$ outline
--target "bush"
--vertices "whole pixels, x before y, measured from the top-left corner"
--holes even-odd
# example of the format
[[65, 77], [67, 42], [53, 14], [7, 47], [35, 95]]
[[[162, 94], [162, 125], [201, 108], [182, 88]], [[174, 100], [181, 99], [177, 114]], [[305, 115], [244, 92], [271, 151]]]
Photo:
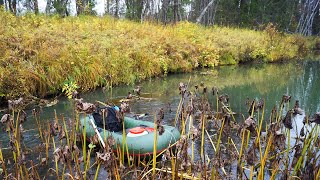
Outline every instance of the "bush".
[[[22, 95], [29, 96], [38, 96], [43, 97], [49, 94], [61, 92], [65, 82], [71, 78], [79, 86], [79, 90], [86, 91], [98, 86], [103, 86], [111, 82], [106, 79], [106, 75], [112, 76], [112, 85], [128, 84], [155, 76], [160, 76], [176, 72], [189, 72], [196, 68], [203, 67], [213, 67], [218, 65], [235, 64], [239, 62], [256, 61], [254, 60], [274, 61], [295, 57], [299, 56], [299, 48], [309, 48], [308, 41], [302, 37], [293, 43], [295, 38], [290, 35], [282, 36], [271, 27], [263, 31], [255, 31], [244, 29], [237, 29], [221, 27], [204, 27], [186, 22], [181, 22], [174, 25], [166, 26], [149, 23], [140, 23], [123, 20], [114, 19], [110, 17], [100, 17], [86, 16], [61, 18], [56, 16], [51, 17], [31, 14], [17, 17], [5, 12], [0, 11], [0, 96], [8, 98]], [[271, 47], [269, 41], [273, 42]]]

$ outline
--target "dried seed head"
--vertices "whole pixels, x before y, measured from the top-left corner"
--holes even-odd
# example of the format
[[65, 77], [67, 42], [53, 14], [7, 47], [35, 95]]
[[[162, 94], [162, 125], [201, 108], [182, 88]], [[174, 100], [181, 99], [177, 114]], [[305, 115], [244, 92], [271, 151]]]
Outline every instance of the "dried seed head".
[[4, 114], [1, 119], [1, 123], [3, 123], [3, 124], [7, 122], [9, 122], [9, 121], [11, 117], [11, 115], [9, 114]]
[[256, 130], [256, 122], [254, 118], [250, 116], [245, 120], [244, 124], [244, 128], [245, 128], [250, 131], [254, 136], [256, 133], [255, 128]]
[[127, 99], [132, 99], [132, 95], [131, 92], [128, 92], [128, 94], [126, 98]]
[[248, 110], [249, 115], [251, 116], [253, 112], [256, 112], [257, 110], [257, 105], [255, 101], [256, 100], [253, 100], [250, 105], [249, 109]]
[[11, 110], [16, 110], [22, 108], [23, 104], [23, 98], [20, 98], [16, 100], [8, 100], [8, 109]]
[[218, 99], [220, 102], [224, 103], [228, 103], [229, 102], [229, 98], [228, 94], [222, 94], [224, 95], [220, 95]]
[[181, 95], [184, 95], [186, 91], [186, 87], [187, 88], [185, 84], [181, 82], [179, 84], [179, 90]]
[[318, 113], [315, 113], [312, 119], [313, 120], [309, 120], [312, 122], [318, 124], [320, 124], [320, 112], [316, 112]]
[[207, 87], [204, 87], [203, 90], [203, 94], [206, 94], [207, 92]]
[[171, 159], [171, 157], [169, 149], [166, 149], [166, 150], [162, 157], [162, 161], [166, 161]]
[[125, 113], [130, 112], [130, 108], [129, 103], [130, 102], [124, 101], [122, 102], [121, 102], [120, 106], [121, 112]]
[[75, 89], [72, 93], [72, 99], [74, 99], [79, 98], [79, 94]]
[[305, 126], [303, 126], [300, 131], [300, 137], [304, 137], [305, 136], [304, 127]]
[[257, 107], [255, 108], [262, 110], [264, 108], [264, 104], [265, 104], [263, 99], [260, 99], [257, 104]]
[[97, 134], [93, 135], [95, 136], [90, 137], [90, 143], [94, 144], [95, 145], [99, 144], [99, 139]]
[[287, 95], [283, 95], [282, 99], [282, 103], [289, 103], [291, 99], [291, 96]]
[[200, 137], [200, 133], [201, 134], [199, 130], [193, 126], [192, 125], [190, 132], [192, 138], [192, 142], [193, 141], [199, 137]]
[[57, 134], [57, 129], [59, 128], [55, 128], [56, 123], [52, 124], [51, 122], [50, 125], [50, 132], [51, 136], [56, 136]]
[[160, 125], [156, 128], [158, 128], [159, 135], [161, 136], [165, 131], [164, 127], [161, 125]]
[[164, 110], [165, 109], [161, 108], [158, 113], [157, 116], [158, 114], [158, 118], [156, 119], [160, 120], [163, 120], [164, 118]]
[[140, 86], [136, 86], [135, 90], [134, 88], [133, 91], [134, 92], [139, 96], [141, 95], [141, 87]]
[[284, 125], [286, 128], [291, 129], [293, 128], [292, 124], [292, 120], [293, 110], [289, 110], [286, 115], [284, 119], [282, 121]]
[[109, 147], [111, 147], [115, 145], [115, 141], [113, 137], [111, 136], [110, 135], [107, 139], [107, 143]]
[[110, 155], [109, 153], [104, 153], [96, 152], [97, 158], [98, 160], [104, 162], [109, 161], [111, 156]]
[[212, 90], [213, 96], [217, 96], [219, 93], [218, 89], [216, 87], [212, 87]]

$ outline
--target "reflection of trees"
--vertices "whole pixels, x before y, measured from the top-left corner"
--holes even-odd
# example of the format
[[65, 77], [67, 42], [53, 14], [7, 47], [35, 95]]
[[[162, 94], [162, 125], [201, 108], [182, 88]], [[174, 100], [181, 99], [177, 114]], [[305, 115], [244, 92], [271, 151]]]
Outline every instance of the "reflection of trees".
[[[284, 64], [267, 64], [251, 65], [233, 66], [219, 67], [213, 70], [213, 74], [210, 70], [203, 70], [209, 75], [203, 75], [199, 72], [194, 72], [192, 75], [189, 90], [195, 90], [194, 85], [204, 82], [210, 91], [213, 86], [218, 87], [221, 93], [226, 93], [230, 95], [231, 99], [231, 107], [235, 112], [246, 113], [247, 107], [243, 104], [248, 96], [250, 99], [257, 98], [265, 98], [266, 102], [266, 117], [268, 117], [269, 112], [280, 100], [283, 94], [287, 93], [293, 96], [293, 100], [301, 100], [290, 91], [291, 87], [295, 87], [296, 79], [301, 78], [306, 70], [304, 70], [305, 65], [301, 65], [294, 63], [288, 63]], [[177, 89], [179, 82], [187, 83], [189, 79], [190, 74], [169, 75], [164, 82], [162, 78], [142, 83], [145, 92], [153, 92], [159, 95], [159, 100], [165, 103], [170, 102], [178, 103], [178, 91]], [[212, 96], [208, 98], [212, 100]], [[171, 107], [175, 107], [173, 103]], [[202, 91], [200, 87], [200, 92]]]
[[[150, 111], [164, 106], [171, 102], [171, 107], [173, 111], [175, 110], [180, 98], [178, 88], [179, 82], [187, 83], [191, 75], [191, 80], [189, 90], [195, 91], [194, 85], [204, 82], [205, 86], [207, 86], [210, 94], [209, 101], [214, 100], [210, 93], [213, 86], [218, 87], [221, 93], [226, 93], [230, 95], [231, 99], [230, 103], [232, 109], [237, 112], [246, 113], [247, 107], [243, 104], [248, 96], [250, 99], [257, 98], [265, 98], [266, 102], [266, 118], [273, 107], [278, 104], [283, 94], [288, 94], [292, 96], [292, 107], [295, 100], [299, 100], [301, 107], [313, 113], [320, 110], [318, 90], [320, 87], [320, 78], [317, 72], [318, 67], [320, 66], [318, 62], [309, 62], [301, 64], [294, 63], [276, 64], [269, 64], [247, 65], [218, 67], [212, 70], [206, 69], [202, 71], [196, 71], [189, 74], [177, 74], [169, 75], [165, 78], [155, 78], [139, 83], [142, 87], [143, 96], [156, 99], [149, 101], [139, 101], [132, 103], [135, 108], [140, 108], [141, 112]], [[124, 97], [135, 87], [133, 86], [122, 86], [113, 88], [113, 98], [119, 98]], [[97, 91], [86, 94], [87, 99], [95, 100], [100, 99], [100, 100], [107, 99], [108, 95]], [[199, 93], [202, 94], [202, 88], [200, 88]]]
[[300, 76], [298, 76], [295, 80], [294, 78], [294, 83], [291, 83], [289, 87], [289, 93], [296, 99], [300, 101], [301, 106], [305, 109], [307, 113], [311, 113], [312, 114], [318, 111], [320, 111], [320, 98], [319, 94], [320, 84], [319, 74], [318, 70], [320, 66], [319, 62], [309, 62], [304, 64], [305, 67]]
[[[190, 87], [194, 90], [193, 86], [203, 81], [210, 91], [213, 86], [214, 86], [221, 90], [227, 88], [237, 87], [242, 86], [249, 86], [253, 89], [257, 89], [258, 93], [262, 95], [266, 95], [271, 91], [278, 90], [282, 90], [284, 86], [287, 86], [289, 81], [296, 77], [300, 76], [303, 71], [302, 67], [296, 65], [292, 63], [287, 64], [270, 64], [254, 65], [232, 66], [220, 67], [213, 73], [209, 70], [207, 75], [202, 75], [198, 72], [193, 73], [191, 78]], [[164, 82], [163, 79], [157, 79], [144, 83], [143, 82], [144, 89], [146, 88], [150, 90], [160, 94], [166, 98], [172, 98], [173, 96], [177, 96], [178, 91], [177, 89], [179, 82], [187, 83], [189, 79], [190, 74], [180, 74], [176, 75], [169, 75]]]

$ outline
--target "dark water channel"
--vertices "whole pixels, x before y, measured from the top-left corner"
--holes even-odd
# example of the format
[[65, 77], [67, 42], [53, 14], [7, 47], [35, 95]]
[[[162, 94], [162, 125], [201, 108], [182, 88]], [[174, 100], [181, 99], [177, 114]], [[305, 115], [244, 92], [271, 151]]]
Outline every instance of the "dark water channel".
[[[173, 121], [178, 105], [180, 99], [178, 87], [179, 82], [187, 83], [191, 76], [189, 88], [193, 93], [195, 89], [194, 86], [203, 82], [209, 91], [209, 99], [212, 104], [215, 103], [215, 99], [212, 95], [211, 87], [216, 86], [219, 90], [220, 94], [227, 93], [230, 98], [230, 107], [234, 112], [248, 116], [247, 112], [248, 108], [245, 104], [246, 98], [255, 99], [265, 98], [266, 106], [266, 120], [274, 105], [279, 105], [283, 94], [287, 94], [292, 96], [291, 106], [293, 106], [295, 100], [299, 100], [301, 108], [304, 110], [304, 114], [300, 115], [295, 118], [297, 129], [301, 129], [303, 117], [307, 114], [313, 114], [320, 111], [320, 62], [316, 61], [310, 61], [306, 62], [299, 62], [279, 64], [261, 64], [217, 67], [212, 70], [206, 69], [186, 74], [179, 74], [169, 75], [164, 78], [155, 78], [131, 85], [124, 85], [112, 88], [112, 92], [100, 89], [87, 93], [81, 94], [85, 101], [89, 102], [102, 101], [111, 101], [117, 104], [120, 99], [125, 98], [128, 93], [137, 85], [142, 86], [142, 99], [130, 102], [131, 113], [149, 113], [151, 120], [153, 114], [161, 108], [164, 108], [165, 114], [165, 124], [173, 125]], [[66, 118], [71, 117], [71, 113], [73, 108], [72, 102], [66, 98], [60, 98], [56, 105], [49, 107], [43, 107], [40, 117], [42, 122], [53, 121], [54, 117], [54, 111], [65, 116]], [[30, 110], [28, 110], [28, 120], [24, 125], [25, 132], [24, 135], [24, 141], [27, 147], [32, 148], [39, 144], [36, 128], [36, 122], [33, 118]], [[0, 131], [0, 141], [3, 148], [8, 147], [8, 136], [4, 131]], [[210, 156], [213, 152], [211, 145], [207, 142], [206, 149], [206, 153]], [[199, 158], [200, 150], [200, 143], [196, 143], [196, 159]], [[236, 116], [237, 120], [242, 120], [242, 116]], [[297, 132], [292, 132], [294, 136]], [[6, 152], [10, 155], [10, 151]], [[294, 130], [296, 128], [294, 123]]]

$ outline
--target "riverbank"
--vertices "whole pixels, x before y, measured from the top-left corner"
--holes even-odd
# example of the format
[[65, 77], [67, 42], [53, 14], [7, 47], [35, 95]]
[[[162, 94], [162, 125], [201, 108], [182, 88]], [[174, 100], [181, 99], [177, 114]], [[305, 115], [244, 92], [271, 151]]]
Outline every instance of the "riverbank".
[[63, 86], [75, 81], [82, 91], [86, 91], [98, 86], [128, 84], [151, 77], [165, 75], [169, 73], [188, 72], [200, 67], [208, 67], [249, 62], [274, 62], [293, 59], [300, 59], [306, 57], [310, 51], [316, 47], [316, 40], [307, 38], [297, 35], [291, 35], [280, 33], [271, 25], [267, 26], [264, 31], [258, 31], [220, 27], [205, 27], [186, 22], [182, 22], [175, 25], [165, 26], [149, 23], [139, 23], [107, 17], [96, 17], [86, 16], [65, 18], [30, 15], [18, 17], [0, 11], [0, 99], [4, 100], [21, 96], [30, 96], [43, 97], [61, 92]]

